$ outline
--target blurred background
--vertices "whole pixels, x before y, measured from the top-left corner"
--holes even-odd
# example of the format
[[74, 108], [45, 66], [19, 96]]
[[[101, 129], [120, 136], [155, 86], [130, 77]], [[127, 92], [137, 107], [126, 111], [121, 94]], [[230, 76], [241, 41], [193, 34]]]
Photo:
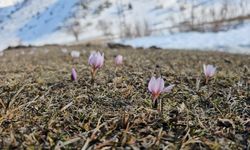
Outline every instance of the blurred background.
[[50, 44], [81, 44], [88, 43], [103, 44], [112, 42], [139, 47], [147, 48], [151, 47], [177, 49], [182, 49], [213, 50], [249, 54], [250, 50], [250, 0], [0, 0], [0, 49], [1, 51], [9, 47], [24, 46], [40, 46]]

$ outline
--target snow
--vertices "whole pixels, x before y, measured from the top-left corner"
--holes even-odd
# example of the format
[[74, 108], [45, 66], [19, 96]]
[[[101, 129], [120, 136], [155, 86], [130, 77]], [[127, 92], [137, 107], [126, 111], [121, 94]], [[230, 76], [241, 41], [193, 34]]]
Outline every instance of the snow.
[[[51, 5], [48, 6], [45, 11], [40, 12], [39, 18], [35, 17], [32, 17], [25, 25], [20, 28], [22, 29], [17, 32], [18, 36], [23, 40], [28, 43], [32, 42], [33, 40], [37, 40], [37, 38], [40, 38], [49, 34], [56, 30], [56, 29], [63, 21], [66, 17], [70, 15], [71, 9], [75, 4], [78, 1], [74, 0], [60, 0], [58, 1], [57, 1]], [[60, 11], [63, 9], [65, 11]], [[56, 13], [56, 12], [60, 12], [61, 13]], [[28, 24], [29, 26], [26, 25]]]
[[5, 7], [7, 7], [15, 5], [15, 4], [20, 2], [23, 0], [1, 0], [0, 3], [0, 8]]
[[249, 36], [250, 30], [250, 25], [246, 24], [240, 28], [226, 32], [212, 33], [204, 33], [192, 32], [172, 34], [161, 36], [154, 36], [146, 37], [131, 39], [124, 40], [120, 40], [114, 41], [120, 43], [127, 45], [130, 45], [134, 47], [141, 47], [148, 48], [152, 46], [156, 46], [160, 48], [175, 49], [187, 49], [193, 50], [191, 49], [204, 50], [211, 50], [211, 49], [215, 50], [228, 52], [235, 53], [241, 53], [250, 54], [250, 40]]
[[[212, 17], [205, 17], [201, 13], [203, 9], [205, 13], [210, 13], [210, 9], [214, 9], [215, 14], [220, 13], [221, 9], [224, 5], [222, 0], [156, 0], [85, 0], [87, 8], [83, 8], [79, 4], [80, 0], [0, 0], [0, 52], [10, 46], [29, 45], [41, 46], [47, 44], [75, 44], [75, 37], [64, 28], [75, 19], [79, 20], [81, 27], [79, 38], [81, 42], [101, 40], [109, 40], [134, 46], [135, 47], [146, 47], [157, 46], [163, 48], [186, 49], [197, 49], [204, 50], [208, 49], [238, 53], [249, 53], [250, 45], [250, 38], [247, 37], [250, 32], [250, 23], [246, 22], [234, 29], [231, 29], [225, 32], [220, 32], [216, 33], [208, 32], [204, 33], [179, 31], [174, 28], [170, 31], [169, 29], [177, 25], [190, 19], [190, 13], [193, 2], [197, 8], [195, 11], [196, 17], [208, 21], [212, 21]], [[226, 0], [228, 3], [228, 9], [236, 10], [230, 15], [235, 16], [244, 11], [250, 10], [250, 3], [245, 2], [244, 6], [239, 5], [241, 0]], [[133, 35], [129, 38], [120, 38], [126, 28], [135, 33], [138, 29], [144, 37], [134, 38], [138, 35]], [[146, 31], [148, 27], [151, 30], [150, 37]], [[128, 8], [129, 3], [133, 8], [131, 9]], [[123, 27], [123, 23], [128, 26]]]

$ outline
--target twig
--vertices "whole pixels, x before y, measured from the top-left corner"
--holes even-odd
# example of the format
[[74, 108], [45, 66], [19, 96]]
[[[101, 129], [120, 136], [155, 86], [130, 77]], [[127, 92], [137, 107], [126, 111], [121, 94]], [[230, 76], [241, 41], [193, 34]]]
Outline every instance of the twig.
[[161, 128], [158, 134], [158, 135], [155, 140], [155, 144], [159, 146], [160, 142], [161, 137], [162, 139], [162, 134], [163, 128]]
[[8, 106], [8, 108], [10, 108], [16, 100], [16, 98], [19, 94], [24, 88], [26, 85], [23, 85], [12, 98], [9, 103]]
[[6, 110], [6, 106], [1, 98], [0, 99], [0, 103], [3, 107], [5, 111]]
[[102, 115], [99, 119], [96, 127], [93, 131], [89, 139], [88, 137], [84, 145], [81, 150], [86, 150], [88, 147], [90, 142], [95, 139], [96, 132], [104, 125], [106, 124], [104, 121], [104, 123], [100, 125], [102, 117]]
[[76, 137], [76, 138], [71, 139], [65, 142], [59, 141], [55, 147], [55, 150], [61, 150], [61, 148], [73, 143], [77, 142], [78, 141], [82, 139], [80, 137]]
[[60, 111], [63, 111], [70, 107], [73, 103], [74, 102], [70, 102], [70, 103], [63, 107]]

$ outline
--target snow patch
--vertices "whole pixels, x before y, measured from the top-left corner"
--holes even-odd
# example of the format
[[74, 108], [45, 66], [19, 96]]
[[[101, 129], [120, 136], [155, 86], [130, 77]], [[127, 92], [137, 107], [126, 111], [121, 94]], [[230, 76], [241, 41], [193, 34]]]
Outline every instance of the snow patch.
[[228, 52], [235, 53], [241, 53], [250, 54], [250, 40], [249, 36], [250, 30], [250, 25], [248, 24], [247, 24], [237, 29], [231, 30], [227, 32], [209, 33], [190, 32], [182, 33], [171, 34], [162, 36], [152, 36], [132, 39], [120, 40], [116, 40], [115, 42], [121, 43], [126, 45], [130, 45], [134, 47], [141, 47], [148, 48], [152, 46], [158, 46], [156, 47], [171, 49], [171, 48], [176, 49], [190, 49], [205, 50], [209, 50], [213, 49], [215, 50]]

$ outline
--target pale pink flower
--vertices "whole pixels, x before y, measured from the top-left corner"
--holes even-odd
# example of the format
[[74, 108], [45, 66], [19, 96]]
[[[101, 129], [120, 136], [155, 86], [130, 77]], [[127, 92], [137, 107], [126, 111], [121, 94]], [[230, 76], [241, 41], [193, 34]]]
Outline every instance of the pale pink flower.
[[121, 55], [117, 55], [115, 59], [115, 64], [118, 65], [122, 65], [123, 63], [123, 56]]
[[70, 53], [72, 58], [79, 58], [80, 56], [80, 52], [78, 51], [72, 50], [74, 51], [70, 51], [72, 52]]
[[101, 54], [100, 52], [92, 52], [90, 56], [89, 57], [88, 61], [89, 65], [91, 65], [94, 70], [98, 69], [102, 67], [104, 63], [104, 53]]
[[212, 65], [205, 65], [204, 63], [203, 68], [206, 79], [206, 84], [208, 81], [208, 79], [214, 76], [216, 72], [216, 67], [215, 67]]
[[71, 80], [74, 81], [78, 80], [77, 79], [77, 73], [75, 69], [76, 68], [72, 68], [71, 76]]
[[99, 69], [103, 66], [104, 62], [104, 53], [101, 54], [100, 52], [92, 52], [90, 56], [89, 57], [88, 62], [90, 66], [91, 64], [92, 69], [91, 73], [92, 77], [92, 82], [94, 81], [97, 69]]
[[67, 53], [69, 51], [65, 48], [64, 48], [60, 50], [64, 53]]
[[171, 92], [172, 88], [176, 85], [170, 85], [166, 87], [164, 85], [164, 81], [160, 76], [157, 80], [155, 77], [151, 77], [151, 78], [148, 85], [148, 89], [152, 94], [154, 102], [155, 101], [161, 93], [166, 92]]

